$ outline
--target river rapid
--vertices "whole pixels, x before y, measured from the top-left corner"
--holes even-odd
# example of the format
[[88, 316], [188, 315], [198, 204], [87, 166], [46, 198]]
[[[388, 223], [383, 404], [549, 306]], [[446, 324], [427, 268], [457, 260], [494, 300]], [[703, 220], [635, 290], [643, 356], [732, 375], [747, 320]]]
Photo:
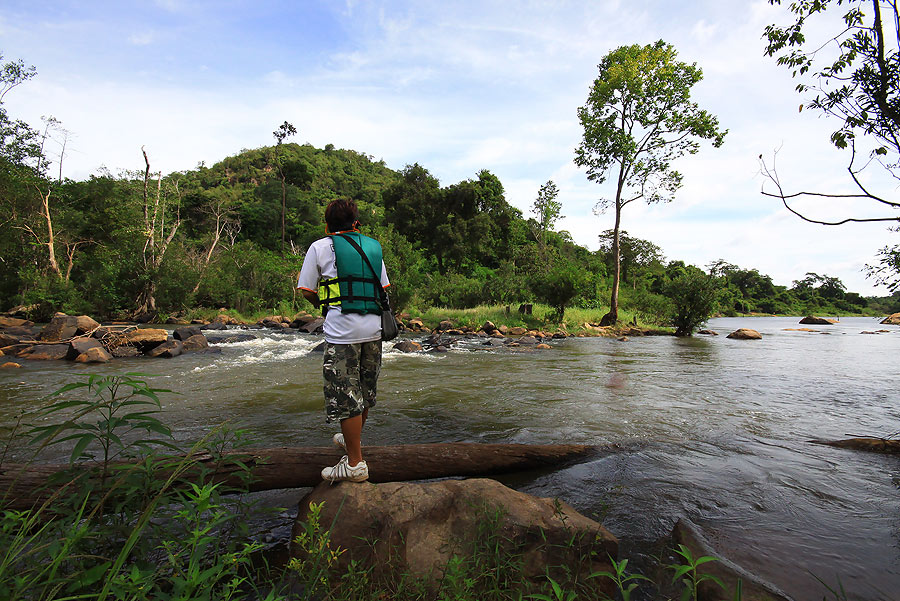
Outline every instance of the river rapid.
[[[827, 593], [817, 577], [837, 589], [838, 578], [852, 600], [900, 599], [900, 458], [809, 444], [809, 439], [836, 439], [856, 435], [889, 435], [900, 431], [900, 329], [869, 318], [844, 318], [834, 326], [811, 326], [816, 332], [786, 331], [800, 326], [797, 318], [714, 318], [708, 325], [721, 336], [633, 337], [624, 343], [610, 338], [572, 338], [553, 342], [550, 350], [483, 349], [475, 339], [442, 354], [385, 353], [378, 400], [364, 431], [364, 445], [465, 441], [480, 442], [619, 444], [622, 450], [562, 469], [504, 478], [506, 484], [538, 496], [558, 497], [601, 522], [621, 539], [622, 556], [634, 556], [638, 565], [657, 550], [654, 542], [668, 535], [679, 516], [694, 520], [720, 553], [800, 599], [821, 598]], [[329, 444], [333, 428], [323, 422], [320, 353], [313, 352], [321, 337], [258, 331], [256, 340], [222, 346], [222, 354], [189, 354], [173, 359], [128, 359], [94, 367], [62, 362], [25, 362], [22, 370], [0, 370], [0, 424], [9, 424], [23, 408], [37, 406], [41, 397], [84, 373], [152, 372], [152, 385], [179, 393], [163, 395], [164, 418], [181, 440], [197, 439], [225, 420], [251, 430], [262, 446]], [[756, 328], [764, 337], [756, 341], [728, 340], [724, 335], [740, 327]]]

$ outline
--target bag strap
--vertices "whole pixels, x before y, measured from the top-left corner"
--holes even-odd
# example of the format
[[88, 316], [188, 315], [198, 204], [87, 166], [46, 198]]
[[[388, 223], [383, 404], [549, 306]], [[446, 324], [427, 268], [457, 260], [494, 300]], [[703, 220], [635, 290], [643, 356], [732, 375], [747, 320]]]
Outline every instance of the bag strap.
[[358, 252], [374, 275], [377, 282], [376, 288], [379, 292], [379, 295], [382, 301], [389, 307], [389, 302], [386, 294], [380, 280], [380, 274], [376, 273], [376, 272], [365, 253], [357, 242], [345, 234], [337, 234], [344, 239]]

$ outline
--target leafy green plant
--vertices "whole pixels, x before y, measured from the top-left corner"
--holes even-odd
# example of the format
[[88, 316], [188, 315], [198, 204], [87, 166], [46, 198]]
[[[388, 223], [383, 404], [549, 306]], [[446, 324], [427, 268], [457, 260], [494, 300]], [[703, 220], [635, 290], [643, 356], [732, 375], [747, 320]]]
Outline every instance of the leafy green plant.
[[698, 572], [698, 567], [706, 563], [719, 560], [710, 556], [702, 556], [695, 559], [690, 550], [685, 545], [679, 544], [675, 552], [682, 558], [684, 563], [668, 565], [670, 569], [674, 570], [673, 583], [681, 579], [684, 586], [680, 601], [698, 600], [698, 587], [702, 582], [711, 581], [725, 589], [724, 585], [719, 578], [711, 574]]
[[[158, 393], [167, 393], [172, 391], [153, 388], [142, 378], [147, 374], [129, 373], [123, 375], [89, 375], [86, 381], [69, 383], [49, 395], [51, 399], [78, 389], [86, 389], [92, 396], [86, 399], [74, 398], [53, 402], [39, 413], [39, 417], [45, 418], [70, 410], [75, 411], [59, 424], [34, 427], [31, 431], [33, 443], [60, 444], [74, 442], [70, 463], [83, 459], [98, 459], [104, 471], [114, 459], [132, 456], [156, 447], [179, 450], [171, 440], [172, 431], [155, 416], [161, 409]], [[88, 452], [90, 447], [99, 447], [99, 458]], [[133, 439], [139, 433], [157, 437]], [[87, 416], [97, 415], [96, 421], [84, 421]]]
[[[322, 588], [328, 588], [330, 580], [330, 570], [336, 564], [344, 550], [339, 548], [335, 549], [331, 548], [330, 529], [323, 529], [321, 522], [321, 513], [324, 503], [309, 503], [309, 509], [305, 521], [300, 523], [300, 532], [294, 540], [298, 554], [288, 562], [287, 570], [293, 573], [303, 587], [307, 598], [315, 598], [318, 591]], [[331, 528], [340, 514], [341, 505], [335, 515]]]
[[611, 557], [609, 557], [613, 571], [601, 571], [591, 574], [591, 577], [604, 577], [608, 578], [614, 582], [622, 597], [622, 601], [630, 601], [631, 595], [635, 588], [639, 587], [639, 581], [653, 582], [650, 579], [640, 574], [631, 574], [627, 573], [627, 569], [628, 559], [623, 559], [620, 563]]
[[548, 576], [548, 580], [551, 586], [552, 594], [535, 593], [528, 596], [530, 597], [542, 601], [575, 601], [577, 594], [575, 590], [564, 590], [560, 584]]

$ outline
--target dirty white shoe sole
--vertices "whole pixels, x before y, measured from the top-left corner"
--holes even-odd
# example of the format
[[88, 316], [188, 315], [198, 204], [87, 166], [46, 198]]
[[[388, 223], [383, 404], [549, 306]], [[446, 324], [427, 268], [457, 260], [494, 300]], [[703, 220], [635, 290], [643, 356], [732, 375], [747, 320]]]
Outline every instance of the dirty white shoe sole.
[[361, 461], [355, 466], [350, 467], [348, 458], [345, 454], [335, 466], [324, 468], [321, 473], [323, 479], [332, 483], [339, 481], [362, 482], [368, 479], [368, 471], [366, 461]]
[[336, 433], [332, 439], [333, 444], [338, 448], [342, 449], [346, 451], [346, 447], [343, 433]]

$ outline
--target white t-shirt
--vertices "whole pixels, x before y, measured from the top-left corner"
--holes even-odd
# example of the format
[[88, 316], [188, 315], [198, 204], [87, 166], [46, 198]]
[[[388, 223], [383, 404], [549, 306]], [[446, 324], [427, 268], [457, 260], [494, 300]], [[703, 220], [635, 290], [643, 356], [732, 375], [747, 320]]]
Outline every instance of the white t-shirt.
[[[381, 336], [381, 316], [376, 314], [341, 313], [340, 306], [331, 306], [327, 313], [324, 328], [325, 340], [332, 344], [352, 344], [380, 340]], [[299, 275], [297, 287], [317, 293], [319, 280], [337, 277], [336, 257], [331, 236], [315, 241], [308, 249]], [[380, 282], [385, 289], [390, 285], [383, 261], [382, 260]]]

